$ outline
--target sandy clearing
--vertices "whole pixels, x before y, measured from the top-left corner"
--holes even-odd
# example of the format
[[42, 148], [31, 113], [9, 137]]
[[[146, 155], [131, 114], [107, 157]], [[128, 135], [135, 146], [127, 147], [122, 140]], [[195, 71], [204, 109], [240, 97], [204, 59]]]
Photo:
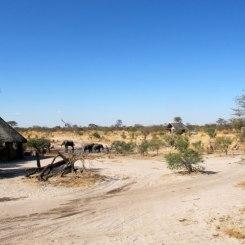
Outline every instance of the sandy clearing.
[[[105, 181], [87, 189], [76, 188], [53, 187], [49, 185], [31, 185], [19, 176], [12, 178], [4, 178], [0, 180], [0, 197], [19, 198], [19, 199], [0, 202], [0, 243], [5, 244], [59, 244], [242, 244], [242, 240], [231, 238], [223, 233], [224, 228], [232, 226], [244, 230], [244, 213], [245, 199], [244, 190], [235, 185], [245, 179], [244, 164], [238, 164], [242, 156], [228, 157], [212, 157], [207, 158], [204, 164], [207, 170], [213, 171], [209, 174], [199, 175], [195, 174], [190, 176], [175, 174], [168, 170], [163, 162], [155, 159], [149, 159], [139, 160], [131, 158], [103, 159], [86, 161], [86, 167], [95, 169], [104, 175], [111, 177], [109, 181]], [[33, 166], [34, 162], [21, 162], [13, 170], [19, 170], [23, 168]], [[14, 171], [8, 166], [4, 166], [0, 171]], [[47, 164], [51, 160], [47, 159], [42, 164]]]

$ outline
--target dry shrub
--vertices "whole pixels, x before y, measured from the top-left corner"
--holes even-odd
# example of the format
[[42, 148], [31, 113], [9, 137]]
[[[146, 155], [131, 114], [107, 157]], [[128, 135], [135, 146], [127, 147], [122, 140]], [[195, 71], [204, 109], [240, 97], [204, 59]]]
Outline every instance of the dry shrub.
[[59, 176], [54, 176], [50, 178], [45, 182], [40, 182], [37, 177], [37, 175], [33, 175], [29, 177], [25, 180], [30, 184], [34, 184], [36, 186], [44, 185], [48, 185], [64, 187], [74, 187], [72, 188], [81, 187], [90, 187], [96, 184], [97, 183], [104, 181], [108, 179], [105, 175], [101, 175], [90, 170], [84, 170], [83, 172], [71, 173], [68, 174], [63, 176], [62, 178], [59, 174]]
[[245, 207], [243, 207], [239, 209], [240, 212], [243, 216], [245, 213]]
[[228, 228], [224, 230], [224, 233], [230, 237], [232, 237], [238, 239], [245, 239], [245, 231], [238, 228]]
[[93, 171], [86, 170], [81, 173], [72, 173], [68, 174], [63, 177], [55, 177], [50, 179], [49, 182], [51, 184], [55, 186], [74, 187], [89, 187], [94, 185], [98, 182], [105, 181], [107, 178], [104, 176], [93, 172]]
[[243, 181], [241, 181], [236, 184], [236, 187], [241, 187], [239, 188], [245, 189], [245, 180]]

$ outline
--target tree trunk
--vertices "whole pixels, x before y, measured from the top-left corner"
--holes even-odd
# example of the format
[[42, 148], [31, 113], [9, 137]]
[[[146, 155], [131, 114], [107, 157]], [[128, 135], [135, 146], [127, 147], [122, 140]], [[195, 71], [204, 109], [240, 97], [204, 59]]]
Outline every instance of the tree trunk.
[[36, 151], [36, 152], [35, 156], [36, 154], [37, 168], [39, 168], [40, 170], [41, 166], [40, 159], [40, 155], [38, 151]]
[[183, 163], [185, 166], [189, 174], [192, 172], [193, 172], [193, 170], [192, 165], [184, 161], [183, 162]]

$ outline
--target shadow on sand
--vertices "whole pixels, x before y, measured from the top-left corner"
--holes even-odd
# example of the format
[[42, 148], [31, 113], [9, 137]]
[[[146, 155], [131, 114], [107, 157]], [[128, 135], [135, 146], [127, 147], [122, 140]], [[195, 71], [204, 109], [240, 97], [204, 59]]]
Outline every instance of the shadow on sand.
[[[34, 157], [26, 157], [20, 160], [4, 161], [2, 161], [0, 163], [0, 180], [2, 179], [19, 177], [20, 176], [24, 176], [26, 175], [26, 171], [25, 164], [30, 163], [28, 162], [33, 161], [33, 167], [37, 166], [35, 160], [37, 159]], [[51, 157], [42, 157], [41, 160], [46, 159]]]
[[193, 175], [197, 174], [212, 175], [219, 173], [220, 172], [215, 171], [203, 170], [195, 169], [193, 172], [189, 173], [189, 172], [185, 170], [181, 171], [178, 171], [177, 173], [182, 175], [186, 175], [195, 174]]

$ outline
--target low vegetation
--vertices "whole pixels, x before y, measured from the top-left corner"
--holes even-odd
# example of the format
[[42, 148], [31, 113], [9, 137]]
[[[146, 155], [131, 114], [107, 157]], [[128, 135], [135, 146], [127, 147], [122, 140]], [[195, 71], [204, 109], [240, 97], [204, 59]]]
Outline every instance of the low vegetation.
[[136, 145], [133, 143], [127, 143], [123, 141], [114, 141], [111, 146], [111, 149], [117, 153], [118, 154], [129, 154], [134, 152]]
[[200, 153], [203, 153], [204, 151], [204, 147], [202, 141], [199, 140], [199, 141], [192, 143], [192, 146], [194, 150]]
[[50, 146], [50, 140], [46, 138], [42, 137], [43, 138], [32, 138], [28, 139], [27, 145], [30, 149], [31, 148], [35, 150], [35, 152], [37, 163], [37, 167], [40, 168], [41, 168], [40, 158], [40, 154], [45, 154], [48, 150], [49, 152]]
[[50, 140], [46, 138], [42, 137], [43, 138], [32, 138], [28, 139], [27, 146], [33, 148], [38, 151], [40, 152], [38, 153], [42, 153], [49, 149], [50, 145]]
[[216, 129], [217, 128], [210, 126], [212, 127], [207, 126], [205, 129], [205, 131], [208, 135], [210, 138], [215, 138], [217, 134]]
[[228, 228], [224, 230], [224, 233], [230, 237], [235, 238], [240, 240], [244, 240], [245, 238], [245, 234], [244, 230], [237, 228]]
[[156, 152], [157, 156], [158, 154], [160, 149], [164, 144], [162, 140], [155, 138], [154, 138], [149, 142], [149, 146], [150, 150]]
[[143, 156], [147, 154], [150, 146], [150, 144], [147, 140], [143, 140], [141, 144], [138, 146], [139, 152], [142, 156], [143, 154]]
[[175, 152], [172, 152], [166, 155], [165, 158], [169, 168], [174, 170], [177, 169], [186, 169], [189, 173], [193, 172], [194, 168], [194, 164], [196, 167], [203, 160], [201, 152], [199, 152], [190, 148], [190, 144], [188, 138], [180, 136], [175, 142], [174, 144]]
[[217, 137], [215, 143], [216, 148], [222, 152], [224, 152], [227, 156], [229, 147], [232, 143], [232, 139], [231, 139], [227, 137]]
[[94, 132], [92, 135], [92, 137], [96, 139], [100, 139], [101, 137], [101, 136], [98, 132]]

